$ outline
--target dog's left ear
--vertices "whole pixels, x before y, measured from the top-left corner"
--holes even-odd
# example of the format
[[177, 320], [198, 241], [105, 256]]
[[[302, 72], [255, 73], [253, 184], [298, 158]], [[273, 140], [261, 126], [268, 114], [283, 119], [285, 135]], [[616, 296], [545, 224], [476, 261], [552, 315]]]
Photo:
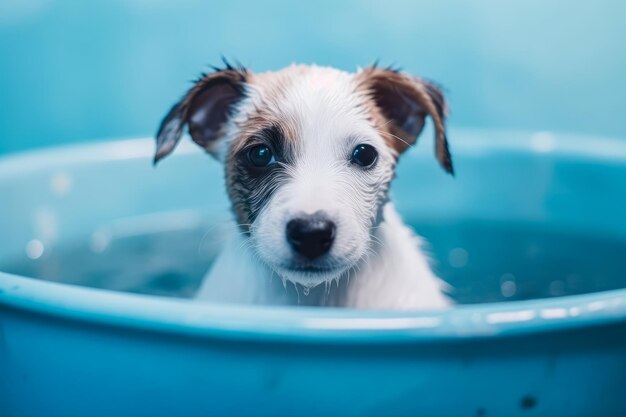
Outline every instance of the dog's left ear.
[[361, 70], [356, 76], [360, 86], [364, 88], [382, 114], [388, 121], [387, 127], [392, 136], [384, 138], [399, 154], [415, 143], [424, 126], [426, 117], [430, 116], [434, 124], [435, 130], [435, 155], [443, 169], [450, 174], [454, 173], [453, 166], [446, 135], [445, 120], [447, 113], [447, 108], [444, 96], [440, 89], [432, 83], [391, 69], [379, 69], [374, 66]]
[[173, 106], [162, 122], [156, 137], [157, 145], [154, 159], [155, 163], [171, 153], [179, 142], [182, 135], [184, 126], [187, 125], [193, 141], [213, 155], [217, 152], [217, 143], [223, 134], [223, 128], [231, 114], [233, 106], [245, 96], [245, 84], [249, 72], [243, 68], [236, 68], [227, 63], [227, 67], [207, 75], [203, 75], [179, 102]]

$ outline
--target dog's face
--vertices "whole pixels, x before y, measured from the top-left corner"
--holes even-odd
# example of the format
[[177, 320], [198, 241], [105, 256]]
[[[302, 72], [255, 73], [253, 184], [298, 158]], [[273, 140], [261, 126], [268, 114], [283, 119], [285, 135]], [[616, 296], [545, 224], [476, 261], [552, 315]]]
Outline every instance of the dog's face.
[[379, 224], [398, 156], [416, 140], [424, 125], [426, 116], [432, 117], [436, 132], [436, 155], [444, 169], [451, 173], [452, 169], [444, 128], [445, 104], [441, 91], [431, 83], [387, 69], [368, 68], [355, 74], [313, 66], [292, 66], [277, 72], [257, 74], [227, 65], [225, 69], [203, 76], [165, 118], [158, 133], [156, 161], [170, 153], [179, 141], [184, 125], [188, 125], [192, 139], [225, 164], [227, 188], [239, 226], [247, 234], [258, 257], [282, 278], [309, 287], [338, 278], [374, 250], [374, 228]]

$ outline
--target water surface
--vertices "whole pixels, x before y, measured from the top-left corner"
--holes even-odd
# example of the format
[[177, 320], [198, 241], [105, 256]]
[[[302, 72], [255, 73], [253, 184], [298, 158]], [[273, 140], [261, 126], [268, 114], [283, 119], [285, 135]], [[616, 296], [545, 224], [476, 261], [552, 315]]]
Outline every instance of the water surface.
[[[500, 223], [469, 221], [452, 224], [434, 224], [415, 221], [413, 225], [428, 241], [427, 252], [431, 254], [437, 273], [453, 286], [453, 296], [459, 303], [472, 303], [539, 298], [585, 293], [626, 287], [626, 240], [604, 236], [584, 235], [563, 230], [553, 230], [541, 224], [525, 223]], [[218, 251], [223, 237], [223, 229], [197, 225], [193, 227], [140, 234], [122, 234], [109, 236], [95, 233], [84, 238], [49, 248], [36, 259], [30, 259], [26, 252], [22, 258], [4, 260], [0, 265], [2, 271], [48, 280], [128, 292], [179, 297], [192, 297]]]

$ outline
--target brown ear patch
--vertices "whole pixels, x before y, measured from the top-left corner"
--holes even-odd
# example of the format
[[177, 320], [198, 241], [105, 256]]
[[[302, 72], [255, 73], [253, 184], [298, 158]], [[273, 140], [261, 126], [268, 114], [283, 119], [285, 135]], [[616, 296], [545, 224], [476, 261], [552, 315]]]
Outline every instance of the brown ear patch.
[[225, 69], [217, 69], [212, 73], [203, 75], [178, 103], [173, 106], [162, 122], [156, 136], [157, 146], [154, 161], [155, 163], [171, 153], [179, 142], [182, 135], [184, 126], [188, 126], [190, 135], [195, 142], [209, 152], [213, 152], [217, 141], [223, 133], [223, 128], [229, 116], [233, 106], [245, 96], [245, 84], [249, 75], [248, 71], [244, 68], [236, 68], [227, 63]]
[[[433, 120], [435, 131], [435, 154], [440, 164], [446, 172], [453, 174], [453, 166], [446, 135], [445, 120], [447, 113], [447, 106], [442, 92], [435, 84], [391, 69], [381, 69], [374, 67], [370, 67], [357, 74], [358, 88], [362, 90], [378, 111], [370, 111], [377, 127], [381, 132], [389, 146], [399, 153], [404, 152], [407, 148], [415, 143], [425, 124], [427, 115]], [[377, 120], [382, 116], [386, 120], [382, 124]]]

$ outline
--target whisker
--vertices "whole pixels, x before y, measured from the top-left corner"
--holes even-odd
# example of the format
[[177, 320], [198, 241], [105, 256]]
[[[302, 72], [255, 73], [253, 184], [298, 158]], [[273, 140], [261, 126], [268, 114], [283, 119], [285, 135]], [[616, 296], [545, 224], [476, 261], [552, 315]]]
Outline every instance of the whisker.
[[376, 129], [377, 132], [382, 135], [388, 135], [392, 137], [392, 138], [400, 141], [405, 144], [409, 147], [414, 147], [415, 145], [409, 143], [403, 139], [389, 132], [386, 132]]

